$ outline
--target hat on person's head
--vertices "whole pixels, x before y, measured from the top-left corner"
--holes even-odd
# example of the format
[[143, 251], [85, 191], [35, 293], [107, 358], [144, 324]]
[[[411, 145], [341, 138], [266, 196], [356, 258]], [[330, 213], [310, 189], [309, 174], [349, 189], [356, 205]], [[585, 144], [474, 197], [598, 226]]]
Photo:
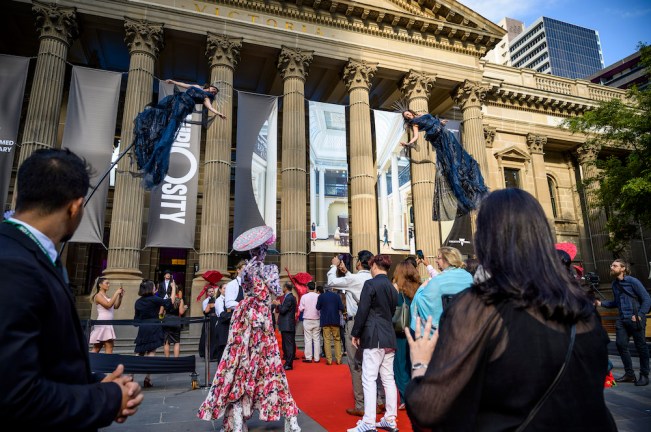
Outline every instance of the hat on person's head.
[[165, 271], [164, 269], [163, 275], [169, 274], [172, 275], [172, 271], [168, 269], [166, 269]]
[[358, 259], [360, 263], [363, 263], [368, 264], [368, 261], [373, 257], [373, 253], [367, 250], [362, 250], [358, 252]]
[[263, 224], [262, 226], [255, 227], [248, 230], [238, 236], [233, 243], [233, 249], [240, 252], [252, 250], [265, 244], [270, 245], [275, 241], [274, 233], [272, 228]]

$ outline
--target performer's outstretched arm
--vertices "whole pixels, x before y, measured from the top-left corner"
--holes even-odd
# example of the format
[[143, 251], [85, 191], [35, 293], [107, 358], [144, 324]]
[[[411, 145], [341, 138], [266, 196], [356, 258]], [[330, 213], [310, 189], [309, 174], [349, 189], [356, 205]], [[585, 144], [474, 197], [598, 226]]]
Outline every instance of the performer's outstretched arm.
[[405, 147], [412, 147], [412, 144], [417, 141], [418, 137], [419, 130], [418, 125], [414, 124], [412, 126], [412, 135], [413, 135], [412, 139], [408, 142], [401, 142], [401, 145]]
[[205, 98], [203, 103], [205, 107], [216, 115], [223, 119], [227, 118], [225, 117], [227, 116], [223, 114], [214, 109], [211, 102], [209, 98]]
[[188, 84], [181, 82], [176, 81], [169, 79], [168, 79], [164, 81], [169, 84], [172, 84], [184, 89], [187, 89], [191, 87], [195, 87], [200, 89], [204, 89], [199, 85], [195, 84]]

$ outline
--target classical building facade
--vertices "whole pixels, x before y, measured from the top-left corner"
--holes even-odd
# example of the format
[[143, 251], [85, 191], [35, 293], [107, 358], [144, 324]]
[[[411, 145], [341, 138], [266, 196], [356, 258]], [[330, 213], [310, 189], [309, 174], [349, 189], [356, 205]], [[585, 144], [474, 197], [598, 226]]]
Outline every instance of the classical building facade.
[[[202, 136], [195, 249], [179, 251], [143, 247], [146, 230], [147, 196], [126, 157], [120, 162], [107, 206], [105, 245], [71, 244], [65, 252], [66, 265], [79, 295], [86, 293], [93, 278], [102, 273], [128, 290], [117, 318], [130, 318], [141, 278], [157, 279], [161, 270], [170, 267], [182, 274], [193, 317], [202, 315], [194, 300], [205, 283], [199, 275], [212, 268], [227, 273], [235, 262], [232, 256], [234, 135], [240, 125], [234, 122], [238, 90], [281, 97], [277, 170], [279, 254], [272, 257], [282, 270], [307, 271], [323, 282], [331, 254], [310, 252], [310, 226], [327, 197], [313, 187], [317, 178], [340, 166], [316, 166], [307, 144], [307, 100], [347, 106], [347, 186], [350, 233], [348, 245], [353, 256], [359, 249], [379, 250], [378, 195], [388, 197], [388, 191], [410, 197], [414, 245], [432, 259], [442, 242], [440, 225], [431, 218], [435, 174], [432, 164], [411, 165], [408, 191], [399, 179], [405, 168], [388, 152], [379, 163], [374, 152], [371, 110], [391, 110], [396, 100], [404, 100], [418, 113], [428, 112], [462, 123], [464, 147], [476, 158], [491, 190], [515, 185], [532, 193], [542, 204], [559, 241], [576, 243], [583, 266], [607, 279], [612, 256], [605, 248], [604, 213], [593, 206], [580, 183], [595, 171], [594, 160], [621, 150], [585, 147], [585, 138], [557, 127], [564, 118], [580, 114], [602, 100], [625, 97], [623, 91], [580, 80], [573, 80], [485, 62], [481, 59], [502, 37], [506, 31], [456, 1], [360, 0], [356, 1], [130, 0], [61, 0], [54, 3], [7, 1], [1, 31], [0, 53], [33, 57], [14, 168], [37, 148], [60, 146], [67, 98], [67, 71], [71, 65], [125, 72], [115, 142], [131, 143], [133, 118], [153, 99], [154, 80], [159, 77], [199, 83], [219, 81], [225, 83], [226, 101], [221, 108], [229, 120], [214, 123]], [[647, 274], [643, 241], [631, 246], [631, 256], [638, 274]], [[399, 218], [404, 210], [386, 198], [388, 218]], [[421, 136], [417, 158], [434, 158]]]

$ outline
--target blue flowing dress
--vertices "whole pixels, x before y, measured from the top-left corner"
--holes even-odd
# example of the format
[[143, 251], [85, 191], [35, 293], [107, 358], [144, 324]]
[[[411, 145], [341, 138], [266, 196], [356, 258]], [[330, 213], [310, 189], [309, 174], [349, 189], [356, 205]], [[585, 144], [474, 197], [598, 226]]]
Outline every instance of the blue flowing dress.
[[424, 114], [413, 119], [410, 123], [417, 125], [420, 132], [425, 132], [425, 138], [432, 146], [436, 153], [436, 164], [437, 172], [433, 204], [433, 220], [452, 220], [477, 208], [481, 200], [488, 192], [478, 164], [464, 149], [452, 133], [446, 129], [439, 119], [429, 114]]
[[189, 87], [186, 91], [173, 94], [164, 98], [159, 102], [146, 107], [134, 120], [134, 149], [138, 168], [141, 172], [143, 177], [143, 184], [146, 189], [150, 189], [160, 184], [166, 176], [169, 166], [169, 159], [172, 146], [183, 122], [188, 115], [192, 113], [196, 104], [203, 104], [206, 97], [212, 102], [216, 96], [196, 87]]

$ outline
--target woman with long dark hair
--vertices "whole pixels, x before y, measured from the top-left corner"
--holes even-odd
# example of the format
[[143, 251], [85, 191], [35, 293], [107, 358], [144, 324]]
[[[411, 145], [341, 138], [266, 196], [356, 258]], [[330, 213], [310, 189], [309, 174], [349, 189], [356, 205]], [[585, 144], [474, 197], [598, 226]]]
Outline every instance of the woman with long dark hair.
[[616, 426], [604, 400], [603, 385], [607, 370], [609, 340], [591, 301], [563, 267], [555, 251], [553, 237], [541, 205], [528, 193], [515, 187], [494, 192], [483, 200], [478, 214], [475, 248], [480, 265], [475, 275], [475, 285], [459, 295], [442, 316], [438, 332], [430, 336], [431, 317], [424, 326], [418, 318], [415, 339], [407, 333], [412, 363], [412, 379], [406, 393], [408, 412], [415, 430], [493, 431], [498, 430], [532, 430], [615, 431]]

